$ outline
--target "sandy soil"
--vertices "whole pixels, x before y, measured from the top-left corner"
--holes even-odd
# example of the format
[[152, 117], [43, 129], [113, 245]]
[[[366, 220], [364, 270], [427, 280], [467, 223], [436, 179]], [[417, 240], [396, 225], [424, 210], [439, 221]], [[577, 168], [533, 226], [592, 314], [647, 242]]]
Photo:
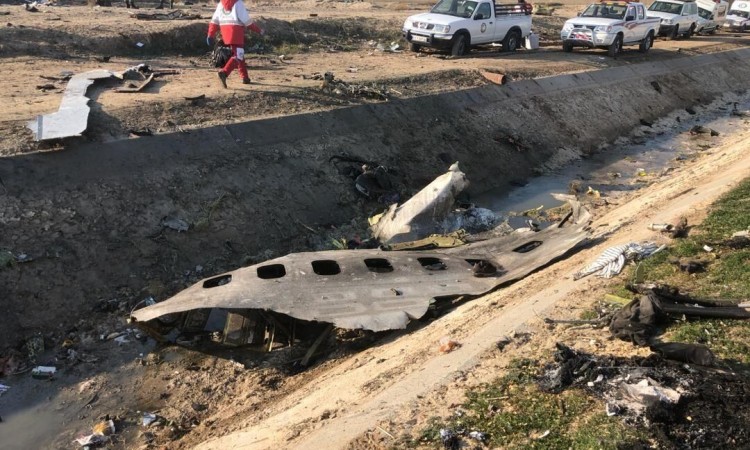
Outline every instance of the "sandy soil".
[[[493, 378], [513, 355], [541, 353], [562, 337], [582, 348], [618, 351], [623, 345], [606, 341], [605, 336], [547, 329], [540, 321], [541, 315], [573, 316], [601, 294], [607, 283], [593, 278], [573, 283], [568, 276], [607, 246], [635, 239], [654, 238], [644, 225], [686, 213], [691, 223], [701, 219], [707, 204], [750, 172], [750, 129], [745, 125], [734, 140], [713, 149], [707, 156], [679, 168], [667, 177], [606, 210], [596, 210], [595, 233], [612, 233], [608, 240], [547, 268], [506, 289], [465, 304], [430, 324], [415, 323], [409, 330], [381, 335], [356, 334], [339, 336], [338, 345], [320, 364], [299, 375], [287, 363], [300, 356], [300, 348], [270, 355], [228, 350], [202, 352], [173, 347], [161, 348], [128, 332], [121, 320], [127, 306], [101, 299], [92, 315], [64, 331], [51, 319], [47, 342], [64, 333], [76, 338], [79, 354], [74, 357], [56, 341], [43, 355], [60, 366], [59, 376], [51, 383], [22, 376], [2, 379], [12, 390], [0, 399], [5, 410], [24, 410], [0, 428], [0, 441], [8, 448], [66, 448], [74, 437], [88, 433], [93, 424], [109, 415], [119, 425], [113, 448], [192, 448], [208, 440], [204, 448], [250, 448], [321, 447], [389, 447], [392, 437], [417, 429], [428, 416], [446, 414], [467, 387]], [[413, 4], [383, 3], [298, 2], [282, 6], [270, 3], [251, 6], [268, 30], [277, 52], [251, 58], [252, 86], [243, 86], [230, 78], [230, 89], [221, 89], [203, 54], [201, 38], [206, 22], [136, 22], [123, 7], [92, 9], [81, 6], [46, 7], [39, 14], [26, 13], [19, 5], [0, 6], [8, 25], [0, 30], [0, 72], [6, 85], [5, 106], [0, 113], [0, 154], [9, 155], [46, 148], [32, 142], [24, 125], [32, 116], [57, 109], [64, 84], [39, 78], [68, 70], [76, 72], [102, 67], [116, 71], [143, 61], [160, 68], [179, 68], [182, 74], [166, 76], [141, 94], [115, 94], [115, 81], [98, 84], [90, 90], [92, 113], [86, 140], [103, 141], [127, 137], [130, 131], [148, 127], [158, 132], [339, 107], [372, 100], [336, 97], [319, 89], [320, 82], [298, 76], [330, 71], [348, 82], [386, 84], [393, 97], [410, 97], [485, 84], [477, 69], [490, 69], [519, 78], [552, 75], [745, 46], [749, 38], [725, 34], [673, 42], [659, 41], [647, 57], [632, 51], [613, 61], [597, 50], [564, 55], [555, 43], [555, 27], [577, 10], [574, 4], [565, 7], [559, 16], [548, 19], [546, 46], [538, 51], [507, 55], [486, 49], [460, 59], [445, 59], [438, 54], [381, 53], [369, 41], [388, 43]], [[494, 342], [513, 331], [534, 333], [530, 343], [520, 339], [503, 353], [493, 350]], [[310, 51], [300, 51], [300, 43], [287, 37], [289, 28], [308, 29]], [[446, 356], [437, 352], [437, 341], [447, 335], [464, 345]], [[159, 426], [141, 428], [139, 416], [142, 411], [153, 411], [163, 418]], [[205, 102], [187, 109], [184, 98], [205, 94]], [[211, 10], [200, 5], [185, 9], [207, 16]], [[127, 333], [121, 346], [111, 339], [111, 333]], [[148, 44], [142, 55], [130, 44], [142, 41]], [[149, 286], [149, 292], [164, 291], [164, 286]], [[43, 91], [36, 86], [54, 84], [54, 88]], [[338, 44], [348, 51], [327, 51]], [[281, 62], [280, 51], [293, 57]], [[109, 63], [96, 60], [110, 55]]]

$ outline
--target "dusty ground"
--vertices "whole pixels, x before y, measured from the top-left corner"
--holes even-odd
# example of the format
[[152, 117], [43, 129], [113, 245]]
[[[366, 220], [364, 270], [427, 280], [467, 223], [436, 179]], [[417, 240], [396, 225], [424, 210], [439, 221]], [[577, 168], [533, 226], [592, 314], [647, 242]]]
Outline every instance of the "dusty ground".
[[[608, 241], [554, 265], [509, 288], [467, 304], [429, 324], [415, 324], [411, 330], [377, 336], [341, 336], [340, 344], [322, 363], [299, 375], [288, 365], [300, 351], [268, 355], [223, 350], [199, 352], [172, 347], [160, 348], [129, 335], [123, 344], [101, 338], [128, 328], [121, 320], [126, 306], [104, 300], [96, 311], [75, 326], [62, 330], [51, 320], [44, 353], [38, 363], [55, 362], [61, 370], [54, 381], [35, 380], [25, 375], [1, 379], [12, 388], [0, 400], [5, 411], [24, 411], [0, 427], [0, 439], [7, 448], [67, 448], [74, 437], [88, 433], [94, 423], [108, 415], [117, 421], [114, 448], [142, 448], [150, 442], [164, 448], [191, 448], [206, 440], [221, 437], [206, 448], [319, 448], [322, 441], [332, 448], [350, 445], [354, 448], [391, 446], [393, 437], [417, 429], [429, 416], [448, 414], [466, 387], [494, 377], [514, 355], [545, 352], [560, 336], [586, 350], [626, 350], [623, 344], [607, 341], [604, 335], [547, 329], [539, 320], [542, 315], [573, 316], [604, 291], [606, 283], [592, 278], [573, 283], [568, 276], [608, 245], [653, 236], [644, 225], [686, 213], [691, 223], [701, 219], [707, 204], [750, 172], [750, 131], [744, 123], [733, 141], [726, 141], [703, 158], [681, 167], [664, 179], [607, 210], [598, 210], [595, 231], [613, 231]], [[269, 4], [250, 5], [269, 31], [269, 42], [278, 50], [251, 60], [252, 86], [241, 86], [232, 78], [228, 90], [221, 89], [203, 57], [202, 36], [206, 22], [135, 22], [122, 7], [94, 9], [80, 6], [48, 7], [33, 15], [16, 5], [0, 6], [9, 25], [0, 30], [0, 72], [6, 85], [5, 107], [0, 113], [0, 152], [6, 155], [46, 148], [33, 143], [23, 124], [35, 115], [57, 109], [63, 84], [40, 79], [67, 70], [76, 72], [101, 67], [117, 70], [145, 61], [156, 67], [181, 69], [181, 75], [168, 76], [141, 94], [118, 94], [109, 90], [118, 83], [110, 82], [92, 88], [92, 123], [85, 140], [101, 141], [126, 137], [130, 131], [148, 127], [158, 132], [338, 107], [371, 100], [338, 97], [319, 91], [319, 82], [297, 76], [330, 70], [346, 81], [386, 84], [394, 97], [409, 97], [485, 84], [477, 69], [491, 69], [520, 78], [586, 70], [694, 53], [710, 52], [746, 45], [748, 38], [725, 34], [686, 41], [660, 41], [647, 57], [632, 51], [613, 61], [597, 50], [564, 55], [554, 41], [563, 17], [547, 18], [547, 48], [508, 56], [488, 50], [457, 59], [378, 51], [369, 41], [389, 43], [409, 10], [409, 5], [357, 3], [299, 2], [287, 5]], [[533, 332], [531, 342], [521, 340], [502, 353], [490, 349], [499, 338], [516, 330]], [[444, 356], [436, 351], [438, 339], [448, 335], [464, 344], [459, 350]], [[161, 426], [140, 427], [140, 412], [151, 411], [164, 418]], [[57, 338], [69, 334], [79, 355], [72, 357]], [[204, 102], [187, 107], [184, 97], [206, 94]], [[309, 29], [303, 39], [289, 37], [289, 30]], [[186, 9], [208, 17], [210, 10], [199, 5]], [[132, 47], [133, 42], [147, 42], [143, 55]], [[276, 58], [281, 51], [294, 57], [284, 62]], [[43, 92], [36, 87], [50, 83], [56, 88]], [[571, 17], [577, 7], [569, 6], [561, 12]], [[94, 58], [112, 56], [106, 64]]]

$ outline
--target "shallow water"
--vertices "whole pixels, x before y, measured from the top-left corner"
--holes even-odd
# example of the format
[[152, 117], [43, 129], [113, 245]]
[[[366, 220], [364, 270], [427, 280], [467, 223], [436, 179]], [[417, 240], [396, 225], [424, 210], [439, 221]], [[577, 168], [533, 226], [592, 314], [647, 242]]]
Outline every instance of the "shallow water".
[[[562, 204], [552, 197], [551, 193], [568, 193], [570, 183], [576, 179], [580, 184], [580, 192], [584, 193], [590, 187], [599, 191], [604, 198], [616, 197], [620, 194], [638, 189], [645, 184], [638, 181], [650, 181], [658, 178], [660, 174], [680, 165], [682, 161], [697, 157], [719, 144], [728, 140], [739, 127], [747, 127], [749, 120], [730, 115], [734, 102], [738, 102], [737, 109], [741, 111], [750, 111], [750, 94], [738, 95], [728, 95], [705, 106], [695, 108], [697, 114], [693, 115], [684, 110], [679, 110], [653, 123], [652, 127], [642, 126], [629, 136], [620, 139], [590, 156], [570, 163], [552, 172], [528, 180], [528, 184], [508, 191], [507, 187], [486, 192], [472, 199], [476, 205], [490, 209], [501, 215], [528, 210], [542, 206], [546, 209]], [[694, 125], [701, 125], [718, 131], [721, 135], [714, 137], [707, 135], [691, 135], [689, 131]], [[639, 172], [649, 175], [640, 177]]]

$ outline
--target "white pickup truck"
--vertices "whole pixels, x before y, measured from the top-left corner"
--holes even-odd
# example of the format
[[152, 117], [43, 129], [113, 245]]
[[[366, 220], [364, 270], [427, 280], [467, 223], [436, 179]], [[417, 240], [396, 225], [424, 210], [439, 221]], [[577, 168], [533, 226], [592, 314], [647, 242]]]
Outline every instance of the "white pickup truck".
[[697, 30], [699, 18], [697, 5], [695, 0], [657, 0], [649, 6], [648, 17], [660, 18], [661, 22], [658, 34], [665, 36], [669, 39], [676, 39], [681, 33], [686, 39], [691, 37]]
[[641, 3], [622, 1], [604, 1], [591, 4], [577, 17], [566, 21], [561, 32], [562, 45], [565, 52], [570, 52], [576, 46], [591, 48], [606, 48], [609, 55], [613, 57], [620, 53], [624, 45], [639, 45], [640, 52], [646, 52], [652, 47], [654, 39], [659, 27], [659, 20], [646, 17], [646, 7]]
[[726, 18], [726, 21], [723, 25], [724, 28], [731, 31], [740, 31], [744, 32], [750, 30], [750, 1], [742, 0], [735, 0], [732, 4], [731, 8]]
[[418, 14], [407, 18], [403, 26], [403, 36], [409, 43], [411, 50], [417, 52], [423, 47], [429, 47], [441, 49], [449, 49], [452, 55], [457, 56], [468, 53], [471, 46], [501, 42], [504, 51], [514, 52], [520, 45], [523, 39], [531, 33], [531, 5], [522, 1], [511, 4], [497, 4], [492, 0], [440, 0], [429, 13]]

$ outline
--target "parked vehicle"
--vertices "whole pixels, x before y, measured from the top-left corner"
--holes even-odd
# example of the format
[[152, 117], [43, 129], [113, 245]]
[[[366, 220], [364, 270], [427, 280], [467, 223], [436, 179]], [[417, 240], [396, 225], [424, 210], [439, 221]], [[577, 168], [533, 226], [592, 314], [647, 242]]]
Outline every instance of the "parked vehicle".
[[695, 0], [657, 0], [648, 7], [648, 16], [652, 18], [659, 18], [661, 21], [658, 34], [667, 37], [667, 39], [675, 39], [681, 34], [686, 38], [690, 38], [697, 30], [699, 17], [698, 12], [698, 7]]
[[408, 17], [403, 26], [403, 35], [409, 43], [411, 50], [417, 52], [423, 47], [429, 47], [441, 49], [449, 49], [453, 56], [467, 54], [471, 47], [482, 44], [501, 43], [504, 51], [512, 52], [518, 48], [523, 39], [531, 33], [531, 5], [522, 1], [510, 4], [497, 4], [492, 0], [441, 0], [429, 12]]
[[645, 5], [641, 3], [618, 1], [620, 2], [602, 1], [603, 2], [590, 4], [577, 18], [569, 19], [564, 25], [561, 32], [562, 45], [564, 52], [570, 52], [575, 47], [600, 48], [607, 48], [609, 56], [615, 56], [620, 53], [624, 45], [638, 45], [641, 52], [647, 52], [651, 47], [656, 34], [660, 25], [659, 19], [647, 17]]
[[724, 0], [696, 0], [699, 18], [698, 17], [697, 27], [695, 32], [701, 34], [713, 34], [722, 27], [726, 20], [729, 4]]
[[750, 1], [740, 0], [736, 0], [732, 4], [723, 27], [731, 31], [740, 31], [744, 32], [750, 30]]

